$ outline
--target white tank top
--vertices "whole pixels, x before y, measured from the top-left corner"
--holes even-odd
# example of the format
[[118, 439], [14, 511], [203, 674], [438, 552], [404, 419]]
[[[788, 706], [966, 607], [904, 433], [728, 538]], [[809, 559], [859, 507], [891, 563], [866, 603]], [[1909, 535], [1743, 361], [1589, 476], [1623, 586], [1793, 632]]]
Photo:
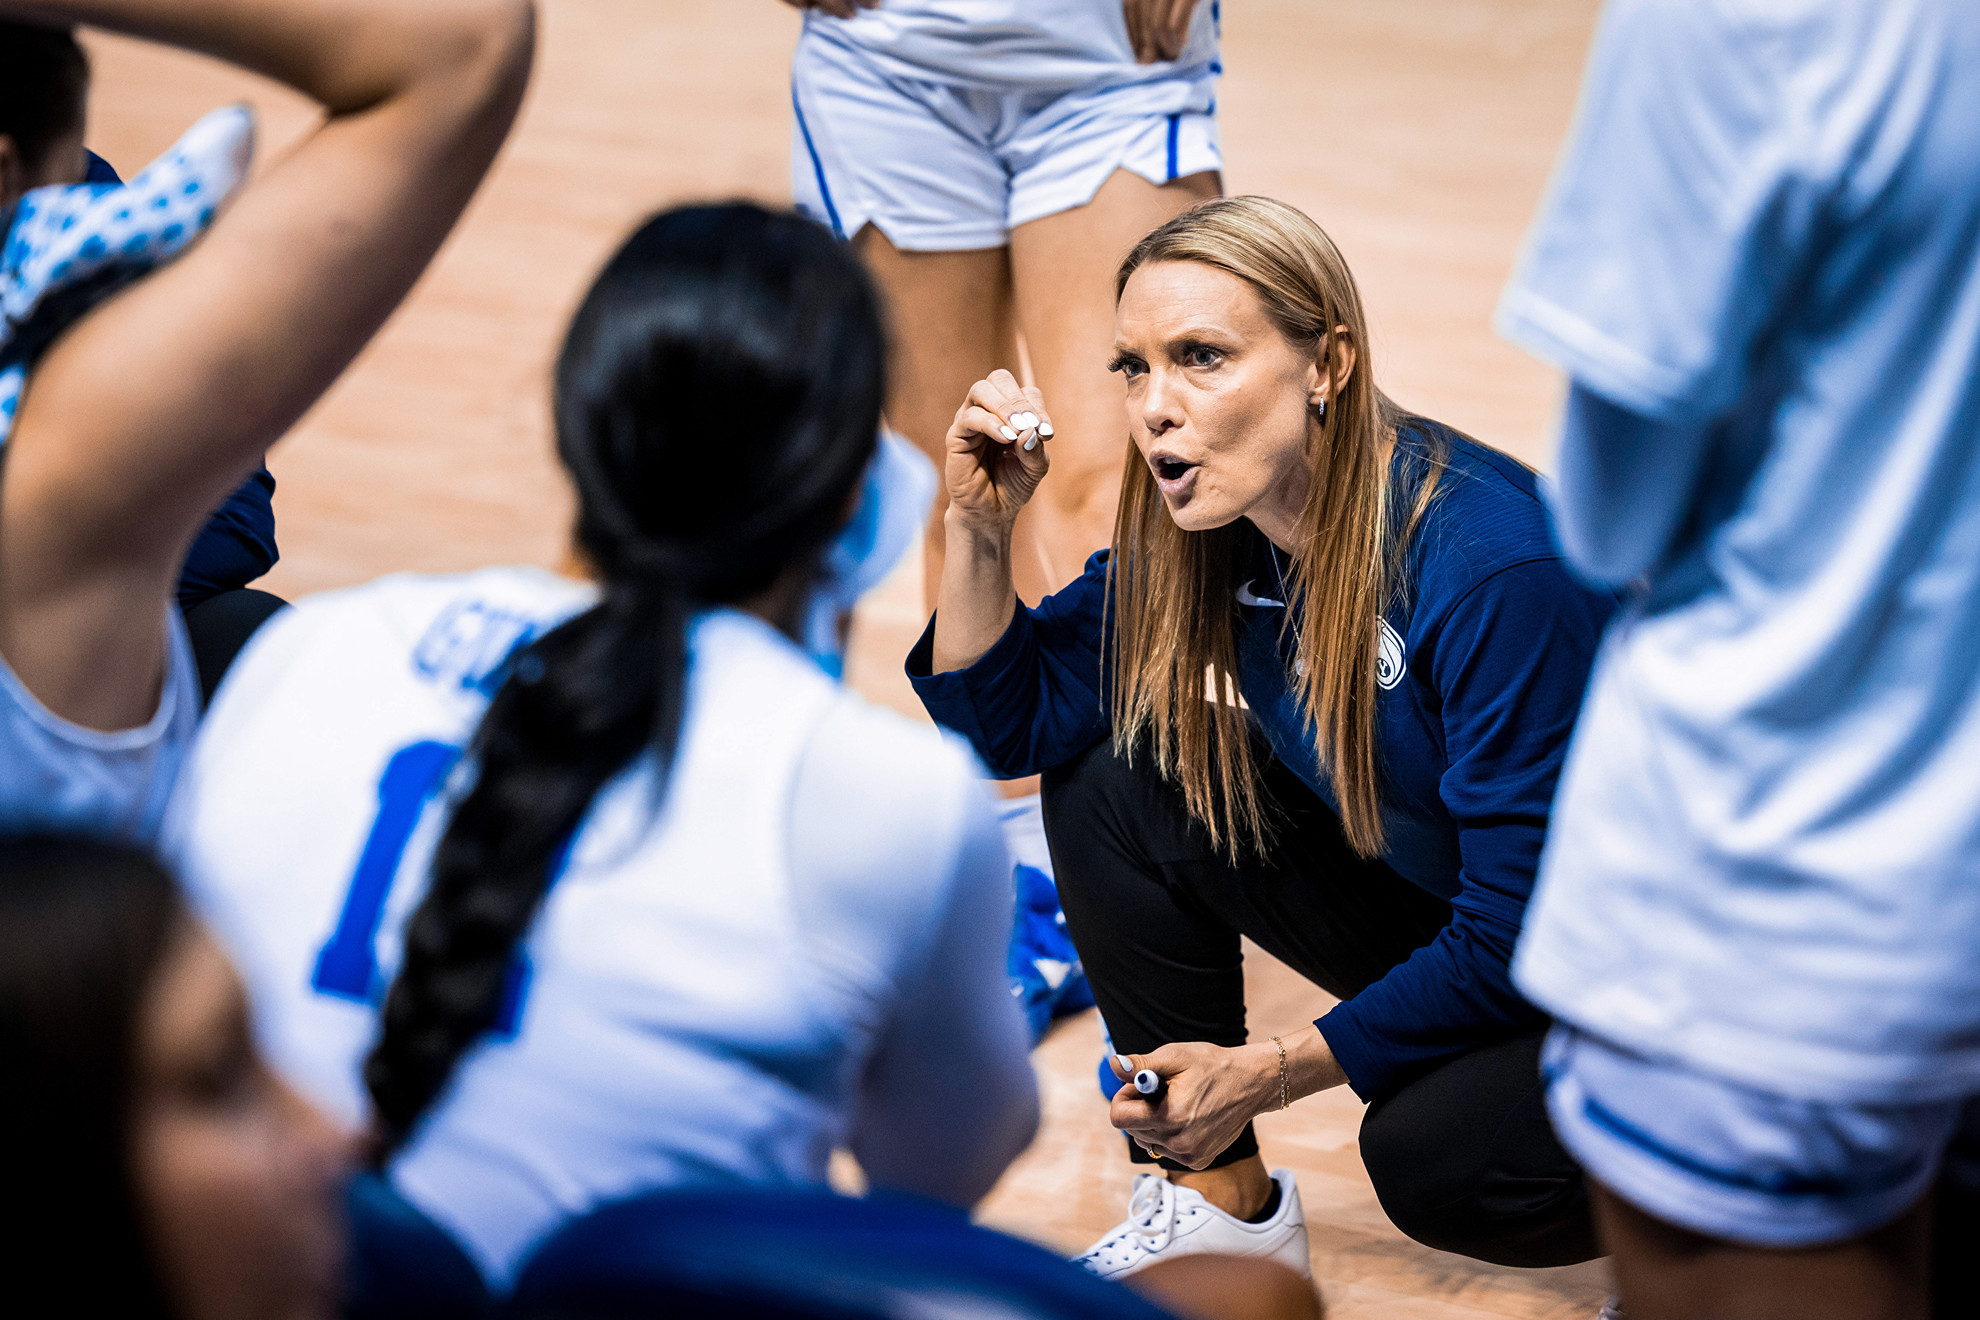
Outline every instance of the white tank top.
[[[452, 1085], [391, 1171], [399, 1189], [460, 1238], [499, 1287], [543, 1234], [585, 1206], [648, 1187], [713, 1182], [816, 1183], [855, 1124], [875, 1041], [936, 969], [923, 965], [958, 891], [992, 895], [1009, 881], [971, 757], [933, 732], [863, 705], [766, 623], [720, 610], [693, 624], [685, 721], [668, 790], [656, 796], [653, 758], [640, 758], [598, 795], [516, 961], [503, 1023], [463, 1058]], [[166, 836], [197, 903], [243, 967], [270, 1057], [309, 1095], [354, 1125], [367, 1110], [359, 1073], [375, 1031], [375, 1004], [398, 964], [401, 928], [419, 897], [459, 772], [455, 755], [472, 737], [508, 654], [592, 602], [592, 590], [533, 569], [494, 569], [456, 578], [398, 577], [308, 600], [270, 624], [237, 663], [184, 770]], [[793, 787], [822, 728], [835, 744], [872, 742], [889, 749], [871, 793], [915, 802], [923, 824], [880, 839], [857, 818], [842, 822], [852, 880], [813, 884], [790, 861]], [[990, 822], [989, 862], [962, 863], [975, 816]], [[1014, 1049], [967, 1044], [1006, 1071], [1025, 1069], [1020, 1035]], [[996, 969], [1009, 922], [1007, 896], [994, 946], [969, 960]], [[993, 969], [982, 993], [1008, 999]]]
[[178, 609], [165, 609], [166, 655], [158, 707], [146, 724], [119, 731], [100, 731], [77, 725], [50, 712], [0, 658], [0, 831], [66, 830], [150, 843], [157, 833], [177, 773], [200, 720], [201, 696], [196, 665]]

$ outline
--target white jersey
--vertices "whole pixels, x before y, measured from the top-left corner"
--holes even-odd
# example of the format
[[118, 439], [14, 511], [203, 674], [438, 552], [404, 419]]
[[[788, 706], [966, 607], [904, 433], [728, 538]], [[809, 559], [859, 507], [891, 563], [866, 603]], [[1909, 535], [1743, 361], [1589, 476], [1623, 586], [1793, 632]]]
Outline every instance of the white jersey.
[[807, 37], [848, 41], [862, 48], [897, 78], [990, 89], [1063, 90], [1171, 77], [1179, 70], [1212, 64], [1217, 60], [1220, 0], [1197, 0], [1186, 44], [1177, 61], [1137, 65], [1126, 25], [1122, 0], [883, 0], [881, 6], [843, 20], [813, 11], [806, 18]]
[[[693, 623], [685, 721], [668, 788], [656, 794], [654, 758], [641, 757], [598, 795], [524, 943], [498, 1028], [464, 1058], [448, 1091], [391, 1170], [400, 1191], [458, 1237], [501, 1288], [535, 1243], [565, 1218], [598, 1202], [652, 1187], [727, 1182], [822, 1183], [832, 1149], [849, 1144], [871, 1170], [938, 1169], [1016, 1153], [1035, 1111], [1023, 1030], [1002, 973], [1011, 918], [1008, 863], [972, 757], [941, 735], [860, 703], [771, 627], [748, 615], [716, 610]], [[592, 590], [537, 570], [508, 568], [449, 578], [397, 577], [307, 600], [263, 629], [229, 675], [182, 777], [166, 840], [197, 904], [240, 962], [271, 1059], [312, 1098], [355, 1125], [367, 1111], [359, 1073], [452, 795], [463, 780], [458, 764], [513, 648], [590, 605]]]
[[179, 611], [165, 609], [166, 651], [160, 697], [153, 717], [143, 725], [126, 730], [100, 731], [77, 725], [48, 711], [0, 658], [0, 832], [48, 830], [76, 831], [147, 843], [157, 834], [177, 771], [192, 741], [201, 711], [201, 695], [196, 665]]
[[1589, 481], [1571, 522], [1628, 526], [1645, 509], [1675, 509], [1689, 522], [1640, 607], [1621, 616], [1604, 643], [1564, 771], [1514, 973], [1540, 1007], [1600, 1038], [1775, 1093], [1821, 1102], [1909, 1103], [1980, 1091], [1980, 5], [1952, 0], [1613, 0], [1594, 46], [1575, 133], [1500, 315], [1503, 331], [1563, 366], [1584, 388], [1706, 443], [1566, 457], [1565, 470], [1656, 472], [1639, 483]]

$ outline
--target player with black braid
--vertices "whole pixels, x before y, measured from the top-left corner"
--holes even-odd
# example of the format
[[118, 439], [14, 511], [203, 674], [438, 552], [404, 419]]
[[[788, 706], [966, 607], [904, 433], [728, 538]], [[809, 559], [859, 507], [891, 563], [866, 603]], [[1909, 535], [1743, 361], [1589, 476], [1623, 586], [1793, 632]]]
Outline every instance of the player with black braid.
[[307, 1092], [351, 1122], [374, 1121], [374, 1157], [398, 1191], [453, 1232], [499, 1289], [542, 1235], [590, 1204], [650, 1188], [721, 1184], [822, 1184], [833, 1147], [852, 1148], [873, 1185], [970, 1205], [1030, 1138], [1037, 1113], [1024, 1029], [1002, 972], [1012, 904], [1001, 834], [973, 757], [929, 728], [866, 705], [830, 677], [812, 627], [868, 544], [877, 509], [906, 507], [885, 476], [896, 441], [877, 447], [886, 347], [878, 297], [853, 253], [798, 215], [740, 204], [683, 208], [652, 219], [609, 261], [577, 313], [554, 373], [558, 452], [577, 489], [576, 549], [590, 582], [512, 566], [445, 578], [401, 576], [303, 601], [263, 629], [210, 711], [174, 802], [173, 854], [247, 972], [273, 1057]]
[[882, 390], [880, 319], [873, 292], [848, 263], [805, 261], [827, 238], [811, 224], [747, 207], [681, 210], [649, 222], [614, 257], [578, 313], [562, 351], [555, 384], [559, 451], [579, 490], [578, 545], [601, 579], [600, 602], [522, 650], [489, 707], [470, 751], [478, 773], [436, 850], [432, 884], [407, 928], [405, 962], [385, 1004], [383, 1034], [365, 1069], [387, 1154], [397, 1147], [445, 1084], [461, 1054], [495, 1019], [512, 953], [539, 905], [559, 852], [604, 784], [645, 748], [654, 749], [664, 772], [680, 731], [686, 674], [685, 630], [692, 610], [759, 599], [794, 572], [802, 577], [842, 523], [874, 447]]

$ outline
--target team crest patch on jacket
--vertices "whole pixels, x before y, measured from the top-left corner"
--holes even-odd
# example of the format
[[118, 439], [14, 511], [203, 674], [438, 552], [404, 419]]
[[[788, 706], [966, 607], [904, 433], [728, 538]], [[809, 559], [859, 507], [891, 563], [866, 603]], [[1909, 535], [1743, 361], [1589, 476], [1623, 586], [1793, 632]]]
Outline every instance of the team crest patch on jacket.
[[1387, 690], [1395, 688], [1401, 681], [1406, 669], [1403, 641], [1386, 619], [1381, 619], [1379, 633], [1376, 677], [1380, 688]]

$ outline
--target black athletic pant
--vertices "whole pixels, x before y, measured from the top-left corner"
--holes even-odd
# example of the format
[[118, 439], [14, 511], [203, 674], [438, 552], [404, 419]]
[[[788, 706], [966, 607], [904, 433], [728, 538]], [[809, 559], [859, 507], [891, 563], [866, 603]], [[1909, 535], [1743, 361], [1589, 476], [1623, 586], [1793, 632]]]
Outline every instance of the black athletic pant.
[[[1172, 1042], [1202, 1041], [1232, 1048], [1247, 1042], [1240, 936], [1244, 935], [1337, 997], [1350, 998], [1435, 936], [1450, 921], [1450, 905], [1348, 848], [1335, 814], [1276, 761], [1264, 771], [1279, 823], [1271, 858], [1232, 865], [1217, 853], [1145, 753], [1128, 765], [1104, 742], [1043, 777], [1044, 820], [1067, 923], [1117, 1050], [1138, 1055]], [[1403, 1232], [1428, 1246], [1503, 1265], [1538, 1267], [1580, 1262], [1598, 1256], [1583, 1175], [1555, 1138], [1545, 1113], [1538, 1064], [1542, 1028], [1444, 1061], [1370, 1104], [1360, 1133], [1361, 1154], [1386, 1213]], [[1258, 1152], [1250, 1126], [1211, 1166], [1235, 1163]], [[1131, 1146], [1131, 1158], [1154, 1158]]]

